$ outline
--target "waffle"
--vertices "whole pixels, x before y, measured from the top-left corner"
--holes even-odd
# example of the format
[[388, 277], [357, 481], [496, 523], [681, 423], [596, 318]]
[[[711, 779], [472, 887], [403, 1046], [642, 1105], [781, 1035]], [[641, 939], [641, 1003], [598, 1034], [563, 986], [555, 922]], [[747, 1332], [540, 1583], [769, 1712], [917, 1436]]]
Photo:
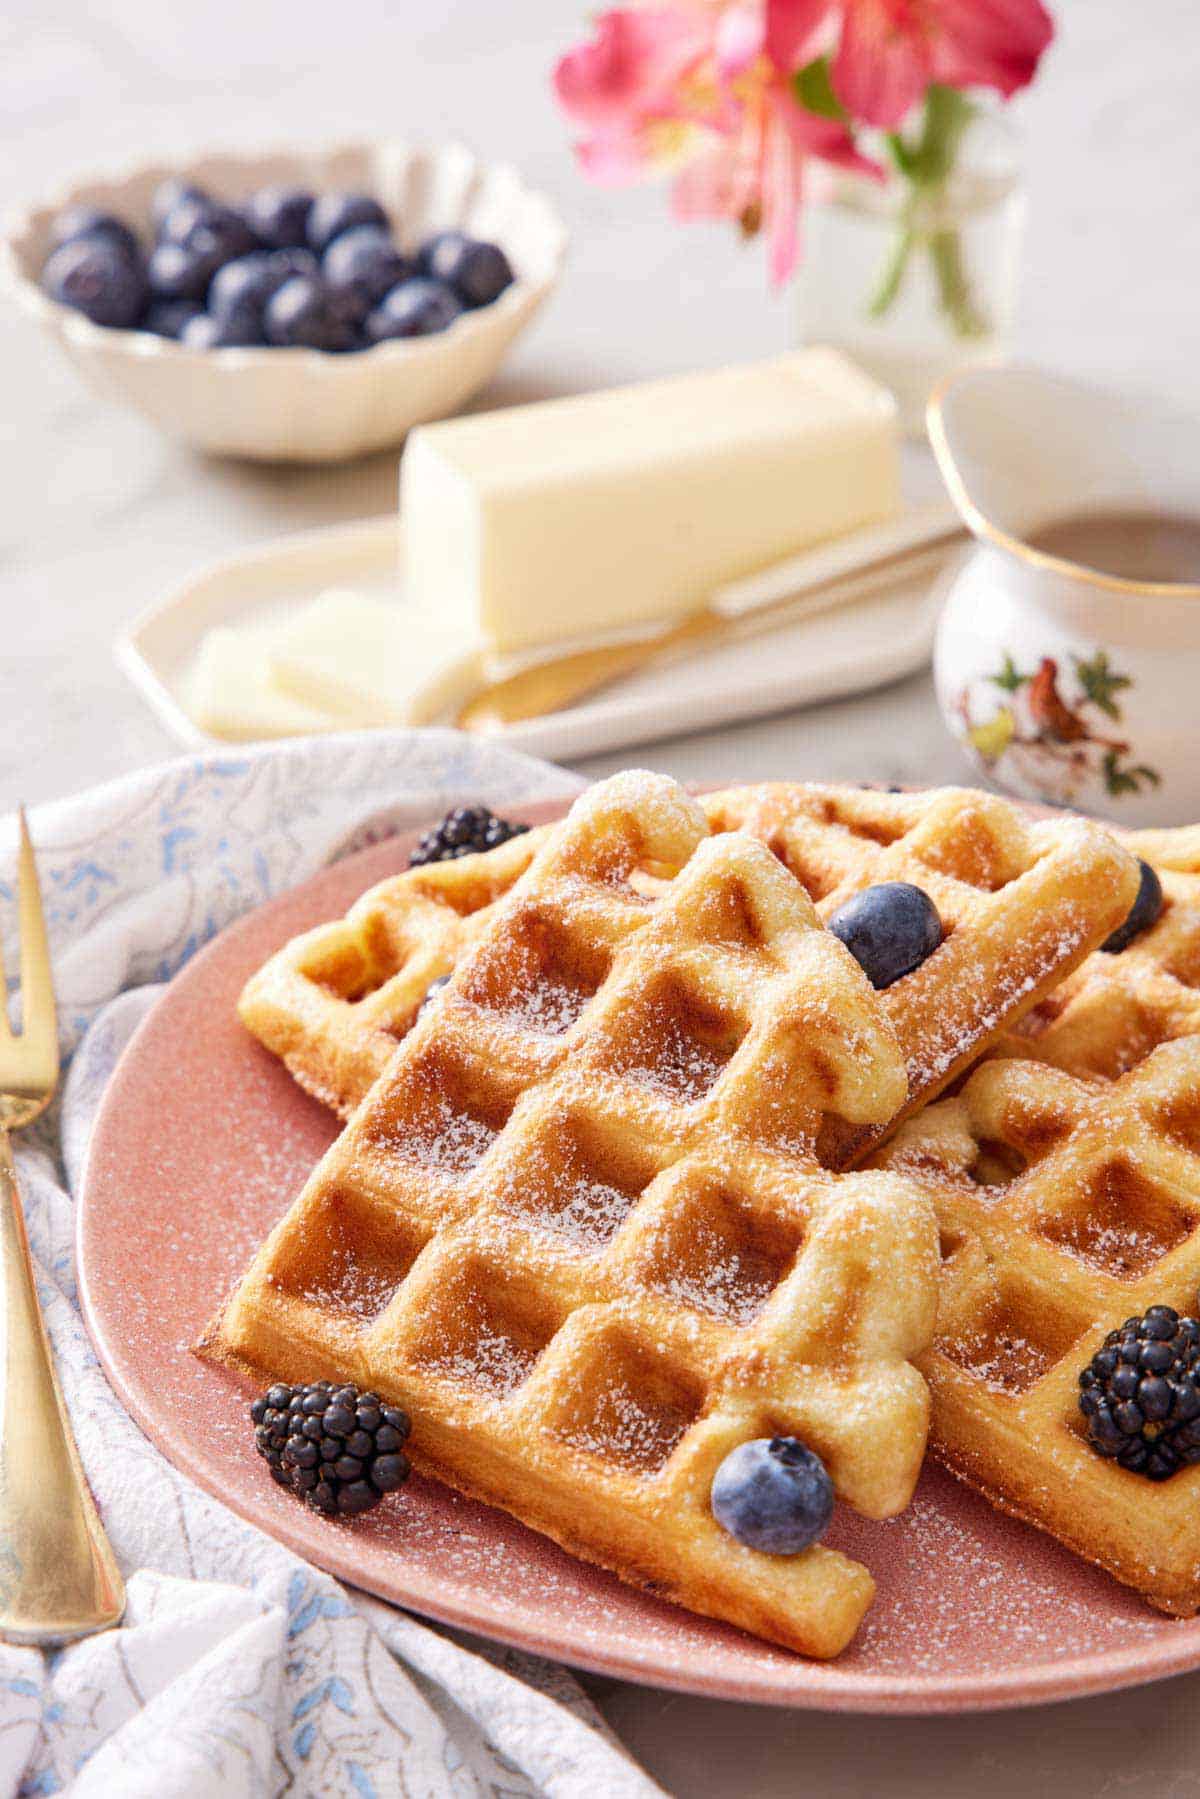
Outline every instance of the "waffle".
[[1200, 1032], [1200, 825], [1181, 829], [1128, 833], [1122, 838], [1129, 848], [1154, 866], [1163, 889], [1165, 903], [1159, 920], [1119, 954], [1095, 953], [999, 1040], [998, 1053], [1035, 1059], [1085, 1077], [1113, 1080], [1137, 1065], [1159, 1044]]
[[1088, 1444], [1078, 1404], [1078, 1377], [1110, 1330], [1159, 1302], [1194, 1315], [1200, 1279], [1200, 1035], [1162, 1042], [1135, 1067], [1106, 1083], [1027, 1060], [993, 1058], [975, 1071], [958, 1094], [909, 1121], [878, 1160], [883, 1167], [934, 1177], [942, 1254], [937, 1341], [921, 1362], [935, 1402], [931, 1443], [938, 1458], [1003, 1509], [1037, 1525], [1171, 1613], [1191, 1614], [1200, 1609], [1200, 1465], [1155, 1485], [1099, 1456]]
[[[901, 1044], [908, 1071], [908, 1098], [896, 1121], [916, 1111], [959, 1076], [1026, 1010], [1040, 1001], [1127, 916], [1139, 884], [1134, 859], [1105, 829], [1078, 818], [1033, 819], [1017, 806], [979, 791], [952, 788], [913, 793], [784, 782], [708, 795], [704, 804], [713, 829], [744, 828], [769, 845], [805, 888], [825, 920], [859, 889], [883, 881], [909, 881], [929, 893], [943, 922], [944, 940], [932, 957], [879, 996]], [[858, 1161], [885, 1133], [879, 1126], [845, 1126], [831, 1135], [827, 1151], [840, 1166]]]
[[[947, 939], [929, 961], [880, 996], [904, 1049], [909, 1075], [908, 1111], [933, 1096], [1084, 957], [1126, 915], [1137, 885], [1132, 859], [1101, 829], [1076, 820], [1034, 823], [1005, 801], [964, 789], [906, 795], [792, 783], [730, 789], [701, 800], [712, 830], [745, 829], [768, 844], [804, 886], [825, 918], [861, 885], [904, 878], [928, 889], [947, 927]], [[487, 924], [494, 901], [518, 878], [553, 826], [485, 854], [400, 874], [367, 892], [344, 920], [317, 928], [284, 947], [246, 986], [239, 1013], [251, 1032], [284, 1060], [301, 1084], [348, 1118], [411, 1026], [431, 979], [449, 970]], [[883, 1127], [834, 1123], [824, 1150], [843, 1166], [866, 1152]], [[650, 870], [642, 890], [661, 891]]]
[[[370, 1385], [412, 1410], [416, 1464], [634, 1582], [810, 1655], [833, 1656], [849, 1641], [874, 1592], [865, 1567], [821, 1543], [795, 1556], [764, 1555], [739, 1544], [714, 1522], [708, 1502], [713, 1473], [730, 1449], [748, 1438], [794, 1433], [823, 1456], [840, 1498], [872, 1518], [891, 1515], [907, 1504], [922, 1460], [929, 1397], [910, 1360], [932, 1337], [937, 1258], [933, 1210], [919, 1183], [898, 1174], [826, 1172], [815, 1156], [825, 1118], [880, 1124], [903, 1103], [906, 1075], [893, 1033], [857, 963], [820, 925], [805, 893], [763, 846], [740, 833], [710, 838], [699, 807], [663, 777], [623, 775], [585, 794], [483, 931], [264, 1246], [201, 1350], [233, 1365], [293, 1381], [323, 1375]], [[657, 904], [637, 890], [645, 868], [676, 873]]]
[[412, 1025], [432, 981], [448, 974], [487, 928], [496, 905], [528, 867], [553, 827], [540, 827], [487, 852], [411, 869], [368, 890], [344, 916], [296, 937], [249, 980], [239, 1001], [239, 1015], [257, 1039], [282, 1059], [302, 1088], [346, 1118], [366, 1093]]

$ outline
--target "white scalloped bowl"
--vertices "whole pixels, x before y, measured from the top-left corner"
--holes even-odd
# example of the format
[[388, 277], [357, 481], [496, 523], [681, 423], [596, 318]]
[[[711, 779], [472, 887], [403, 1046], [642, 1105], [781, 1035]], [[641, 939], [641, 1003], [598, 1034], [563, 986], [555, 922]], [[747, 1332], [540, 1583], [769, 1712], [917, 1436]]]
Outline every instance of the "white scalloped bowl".
[[[558, 280], [566, 245], [565, 228], [547, 198], [529, 189], [512, 167], [483, 165], [462, 145], [425, 149], [390, 140], [305, 151], [228, 152], [144, 164], [70, 186], [14, 219], [0, 243], [0, 264], [23, 307], [43, 324], [94, 388], [138, 410], [167, 432], [205, 451], [254, 459], [296, 462], [337, 462], [397, 444], [412, 426], [450, 414], [487, 383]], [[353, 190], [373, 193], [388, 210], [402, 246], [410, 248], [435, 231], [456, 227], [502, 244], [516, 273], [514, 283], [492, 305], [465, 313], [444, 334], [383, 344], [356, 354], [334, 355], [298, 348], [196, 350], [149, 333], [100, 327], [45, 295], [38, 284], [54, 217], [65, 205], [84, 203], [105, 207], [146, 233], [153, 191], [167, 176], [181, 176], [227, 200], [239, 200], [261, 186], [287, 182], [321, 191]]]

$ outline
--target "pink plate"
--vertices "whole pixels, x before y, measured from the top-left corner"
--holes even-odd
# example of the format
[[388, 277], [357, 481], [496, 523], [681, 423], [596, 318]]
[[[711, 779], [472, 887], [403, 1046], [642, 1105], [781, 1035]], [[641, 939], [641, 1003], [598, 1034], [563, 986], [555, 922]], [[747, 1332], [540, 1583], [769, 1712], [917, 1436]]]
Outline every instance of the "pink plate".
[[[336, 1124], [240, 1026], [233, 1007], [246, 976], [293, 934], [341, 913], [365, 887], [406, 864], [411, 835], [357, 853], [236, 923], [189, 963], [141, 1025], [112, 1079], [94, 1132], [80, 1208], [78, 1262], [85, 1317], [102, 1361], [129, 1411], [166, 1455], [244, 1516], [332, 1574], [401, 1606], [536, 1652], [618, 1677], [720, 1697], [786, 1705], [883, 1712], [924, 1712], [1021, 1705], [1129, 1685], [1200, 1666], [1200, 1621], [1170, 1621], [1039, 1533], [1006, 1519], [932, 1465], [905, 1516], [881, 1525], [840, 1512], [829, 1539], [866, 1562], [878, 1580], [879, 1594], [854, 1644], [835, 1664], [814, 1663], [649, 1597], [578, 1561], [504, 1515], [420, 1479], [364, 1519], [334, 1524], [309, 1513], [274, 1485], [253, 1447], [243, 1386], [188, 1351], [230, 1286], [335, 1134]], [[564, 808], [541, 804], [525, 813], [540, 823]]]

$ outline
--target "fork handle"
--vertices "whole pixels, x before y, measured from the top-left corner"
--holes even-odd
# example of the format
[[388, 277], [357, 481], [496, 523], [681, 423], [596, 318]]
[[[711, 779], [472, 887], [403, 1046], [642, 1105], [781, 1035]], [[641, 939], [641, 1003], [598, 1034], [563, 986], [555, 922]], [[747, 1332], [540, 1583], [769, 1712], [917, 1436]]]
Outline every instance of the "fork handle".
[[45, 1644], [73, 1639], [118, 1623], [126, 1601], [122, 1580], [90, 1494], [71, 1432], [35, 1288], [34, 1275], [9, 1136], [0, 1126], [0, 1265], [3, 1408], [0, 1436], [0, 1638], [20, 1643]]

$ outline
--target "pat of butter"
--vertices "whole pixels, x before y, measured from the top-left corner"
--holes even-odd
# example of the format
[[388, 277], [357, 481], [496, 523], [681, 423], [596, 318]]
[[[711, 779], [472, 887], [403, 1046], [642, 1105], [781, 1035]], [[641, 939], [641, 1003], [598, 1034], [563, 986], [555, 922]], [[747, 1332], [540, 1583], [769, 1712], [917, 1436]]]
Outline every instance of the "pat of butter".
[[602, 633], [644, 629], [700, 607], [715, 587], [832, 537], [895, 514], [900, 502], [896, 412], [891, 396], [835, 351], [816, 348], [764, 362], [439, 422], [412, 432], [400, 467], [407, 595], [428, 618], [450, 619], [503, 655]]
[[418, 616], [412, 610], [349, 591], [328, 590], [281, 630], [269, 655], [275, 685], [296, 701], [335, 716], [343, 728], [427, 723], [463, 694], [477, 670], [477, 657], [463, 633], [436, 612]]
[[196, 723], [211, 734], [236, 741], [303, 735], [340, 728], [341, 721], [282, 692], [273, 682], [268, 655], [273, 638], [271, 630], [218, 627], [208, 632], [201, 642], [185, 691], [185, 705]]

